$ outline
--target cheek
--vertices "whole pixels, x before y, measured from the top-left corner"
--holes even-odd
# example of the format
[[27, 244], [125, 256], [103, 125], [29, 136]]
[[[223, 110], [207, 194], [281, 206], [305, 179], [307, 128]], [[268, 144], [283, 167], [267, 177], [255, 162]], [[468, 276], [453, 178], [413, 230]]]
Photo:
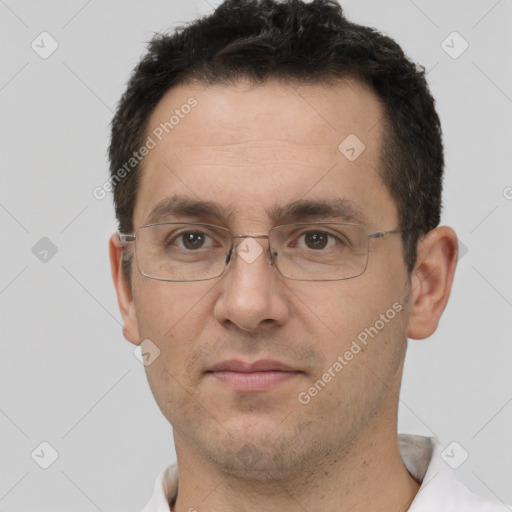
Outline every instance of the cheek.
[[172, 323], [174, 298], [169, 288], [162, 287], [162, 283], [143, 278], [140, 278], [134, 288], [134, 300], [141, 339], [148, 338], [155, 342], [161, 339], [165, 329], [171, 327]]
[[174, 331], [182, 328], [185, 323], [190, 331], [198, 323], [200, 313], [206, 301], [207, 290], [197, 290], [194, 283], [174, 283], [154, 280], [140, 277], [134, 290], [134, 299], [141, 336], [152, 337], [156, 339], [165, 339]]
[[140, 335], [142, 340], [148, 339], [157, 346], [160, 353], [154, 364], [146, 367], [148, 378], [152, 377], [159, 380], [166, 379], [166, 371], [182, 381], [187, 378], [184, 369], [191, 352], [201, 337], [211, 309], [208, 289], [202, 284], [201, 289], [194, 283], [169, 283], [146, 279], [138, 288], [134, 298]]
[[353, 342], [359, 343], [363, 351], [378, 340], [381, 348], [391, 343], [401, 345], [401, 339], [405, 337], [406, 316], [405, 297], [405, 282], [400, 272], [393, 268], [388, 268], [389, 272], [368, 273], [356, 279], [332, 284], [328, 287], [318, 288], [318, 294], [312, 293], [309, 297], [302, 294], [300, 299], [311, 309], [320, 322], [317, 322], [320, 330], [328, 334], [322, 340], [322, 349], [328, 361], [335, 361], [337, 356], [351, 350], [357, 351]]
[[322, 283], [307, 290], [303, 288], [299, 295], [301, 300], [297, 304], [298, 312], [304, 326], [316, 324], [315, 331], [326, 335], [336, 345], [342, 345], [370, 325], [374, 324], [377, 319], [391, 307], [399, 294], [395, 286], [387, 280], [382, 279], [378, 281], [373, 277], [364, 275], [352, 280], [329, 283]]
[[158, 357], [150, 364], [145, 367], [147, 379], [155, 399], [166, 418], [174, 418], [174, 411], [183, 407], [193, 389], [191, 378], [186, 369], [192, 351], [203, 330], [206, 297], [201, 300], [205, 293], [193, 293], [184, 289], [183, 284], [177, 284], [146, 280], [134, 296], [141, 339], [149, 339], [160, 351]]
[[328, 372], [335, 373], [336, 377], [332, 379], [333, 385], [329, 385], [329, 393], [324, 396], [326, 405], [333, 399], [342, 409], [354, 407], [359, 410], [362, 403], [358, 405], [355, 396], [367, 396], [369, 400], [362, 400], [366, 405], [386, 391], [383, 382], [390, 382], [399, 370], [407, 346], [406, 327], [406, 309], [396, 298], [396, 293], [384, 287], [389, 283], [384, 283], [382, 290], [360, 288], [357, 301], [354, 294], [338, 294], [336, 298], [331, 297], [327, 302], [329, 306], [324, 311], [324, 319], [334, 333], [322, 341], [322, 346], [318, 348], [324, 353], [326, 366], [320, 369], [320, 373], [312, 378], [312, 381], [330, 379]]

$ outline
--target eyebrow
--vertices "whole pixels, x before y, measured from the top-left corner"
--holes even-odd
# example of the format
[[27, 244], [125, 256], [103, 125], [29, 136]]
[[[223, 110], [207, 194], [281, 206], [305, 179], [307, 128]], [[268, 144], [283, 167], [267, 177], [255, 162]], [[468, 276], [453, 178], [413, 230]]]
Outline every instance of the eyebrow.
[[223, 221], [230, 214], [227, 210], [217, 203], [210, 201], [203, 201], [184, 196], [171, 196], [163, 199], [153, 207], [145, 223], [150, 224], [164, 222], [168, 221], [171, 217], [204, 218], [209, 218], [219, 221]]
[[368, 219], [357, 204], [350, 200], [341, 198], [336, 199], [298, 200], [283, 206], [275, 206], [266, 212], [274, 222], [283, 224], [285, 223], [298, 222], [316, 219], [323, 220], [331, 219], [335, 221], [358, 223], [365, 225], [368, 223]]
[[[343, 197], [334, 199], [303, 199], [294, 201], [285, 205], [275, 205], [265, 210], [269, 218], [275, 225], [282, 224], [318, 220], [331, 220], [335, 222], [347, 222], [368, 225], [368, 219], [356, 203]], [[153, 207], [147, 218], [145, 224], [168, 222], [177, 218], [181, 219], [185, 218], [190, 219], [216, 222], [224, 225], [228, 218], [233, 215], [233, 208], [227, 208], [215, 202], [198, 200], [188, 197], [174, 195], [163, 199]]]

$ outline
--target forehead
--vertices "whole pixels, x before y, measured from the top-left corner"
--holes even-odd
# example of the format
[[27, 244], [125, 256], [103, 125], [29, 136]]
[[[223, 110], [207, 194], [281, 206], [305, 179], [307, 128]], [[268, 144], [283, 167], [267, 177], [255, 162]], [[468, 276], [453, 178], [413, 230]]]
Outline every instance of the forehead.
[[[135, 225], [141, 225], [156, 204], [168, 197], [178, 195], [201, 201], [217, 201], [239, 219], [253, 219], [279, 205], [305, 199], [329, 200], [343, 198], [362, 208], [370, 219], [383, 205], [370, 198], [377, 195], [385, 202], [391, 200], [379, 176], [383, 109], [373, 92], [355, 79], [345, 77], [334, 84], [309, 85], [271, 80], [258, 85], [243, 80], [231, 85], [215, 85], [185, 84], [168, 91], [150, 116], [146, 135], [155, 145], [144, 159], [135, 212]], [[369, 205], [359, 204], [366, 193]], [[389, 214], [393, 215], [393, 204], [388, 205]]]

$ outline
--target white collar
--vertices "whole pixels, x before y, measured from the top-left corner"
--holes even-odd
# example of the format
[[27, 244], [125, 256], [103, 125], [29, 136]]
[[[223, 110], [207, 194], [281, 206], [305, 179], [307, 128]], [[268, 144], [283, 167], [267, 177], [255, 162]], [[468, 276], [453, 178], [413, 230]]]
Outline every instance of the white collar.
[[[442, 449], [438, 440], [434, 438], [407, 434], [398, 434], [399, 448], [404, 465], [412, 476], [422, 484], [407, 512], [510, 512], [510, 508], [502, 502], [489, 500], [471, 493], [465, 486], [456, 479], [454, 471], [441, 456]], [[158, 475], [154, 487], [153, 497], [142, 512], [170, 512], [169, 503], [173, 503], [176, 499], [178, 487], [178, 469], [176, 464], [171, 464]]]

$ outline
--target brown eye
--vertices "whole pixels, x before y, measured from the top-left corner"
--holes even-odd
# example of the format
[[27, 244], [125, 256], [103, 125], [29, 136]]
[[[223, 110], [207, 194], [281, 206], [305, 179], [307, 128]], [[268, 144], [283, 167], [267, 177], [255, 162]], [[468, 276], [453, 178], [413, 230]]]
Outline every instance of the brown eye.
[[311, 249], [323, 249], [327, 246], [329, 239], [329, 235], [324, 232], [309, 232], [304, 234], [304, 240], [307, 247]]
[[186, 249], [192, 250], [202, 248], [205, 242], [206, 236], [204, 233], [195, 231], [196, 232], [185, 232], [180, 235], [180, 240], [183, 245]]

